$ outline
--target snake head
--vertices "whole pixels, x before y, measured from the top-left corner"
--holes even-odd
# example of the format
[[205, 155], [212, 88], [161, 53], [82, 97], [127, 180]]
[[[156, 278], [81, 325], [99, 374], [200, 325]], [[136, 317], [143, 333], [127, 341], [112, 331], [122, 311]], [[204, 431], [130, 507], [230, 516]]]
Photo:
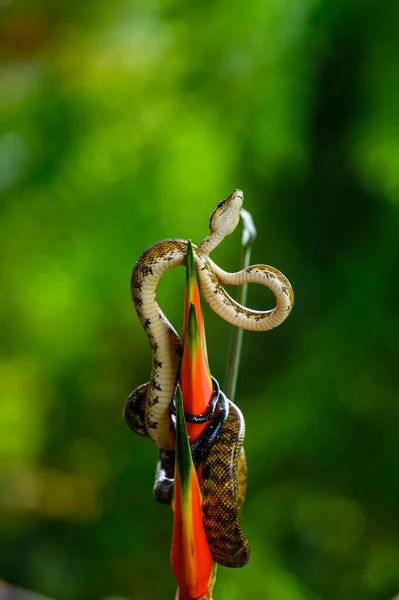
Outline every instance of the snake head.
[[211, 216], [209, 224], [210, 231], [222, 237], [229, 235], [234, 231], [238, 224], [240, 216], [240, 210], [243, 203], [244, 195], [241, 190], [236, 189], [225, 199], [220, 202]]

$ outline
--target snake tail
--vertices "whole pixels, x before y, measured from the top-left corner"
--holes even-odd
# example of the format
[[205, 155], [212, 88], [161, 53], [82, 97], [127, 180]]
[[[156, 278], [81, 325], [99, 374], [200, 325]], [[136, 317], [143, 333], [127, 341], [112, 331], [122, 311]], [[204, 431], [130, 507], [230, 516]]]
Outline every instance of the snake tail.
[[203, 507], [204, 525], [210, 547], [215, 561], [223, 566], [232, 567], [242, 567], [246, 565], [250, 557], [250, 548], [248, 540], [241, 526], [240, 513], [244, 500], [246, 487], [246, 466], [243, 446], [245, 427], [243, 415], [236, 405], [229, 401], [230, 409], [228, 418], [219, 438], [212, 448], [206, 461], [204, 461], [202, 471], [204, 491]]

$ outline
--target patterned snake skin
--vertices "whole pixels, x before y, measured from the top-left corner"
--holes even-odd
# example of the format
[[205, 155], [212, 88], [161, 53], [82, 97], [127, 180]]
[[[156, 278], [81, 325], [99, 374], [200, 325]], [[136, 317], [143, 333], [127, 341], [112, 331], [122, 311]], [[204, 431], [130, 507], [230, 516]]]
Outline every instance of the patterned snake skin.
[[[223, 238], [234, 230], [238, 222], [243, 195], [237, 189], [226, 200], [219, 204], [211, 218], [210, 224], [211, 234], [198, 246], [192, 245], [201, 293], [205, 300], [218, 315], [236, 327], [254, 331], [265, 331], [276, 327], [284, 321], [291, 311], [294, 300], [292, 288], [286, 277], [275, 268], [263, 265], [254, 265], [236, 273], [228, 273], [219, 268], [207, 255], [221, 242]], [[131, 280], [131, 295], [139, 318], [150, 342], [152, 350], [152, 368], [147, 390], [145, 413], [145, 422], [148, 433], [153, 440], [161, 449], [174, 450], [174, 435], [169, 408], [178, 381], [182, 352], [182, 346], [180, 338], [161, 310], [156, 300], [156, 289], [161, 276], [169, 269], [186, 264], [187, 242], [179, 239], [170, 239], [154, 244], [141, 255], [134, 268]], [[223, 284], [239, 286], [246, 283], [259, 283], [269, 288], [275, 294], [277, 303], [274, 309], [266, 311], [255, 311], [240, 305], [223, 289]]]
[[[242, 567], [248, 562], [250, 555], [250, 546], [241, 525], [240, 514], [245, 497], [247, 480], [246, 460], [243, 446], [245, 427], [243, 415], [236, 405], [225, 397], [216, 380], [212, 377], [214, 386], [213, 396], [215, 409], [209, 419], [207, 426], [197, 440], [191, 444], [191, 451], [194, 464], [197, 469], [202, 463], [203, 501], [203, 521], [208, 543], [215, 561], [226, 567]], [[171, 504], [174, 490], [175, 452], [160, 450], [157, 466], [154, 490], [155, 499], [162, 504]], [[132, 430], [145, 437], [149, 437], [144, 420], [146, 391], [140, 393], [134, 392], [130, 395], [125, 411], [125, 420]], [[185, 415], [186, 420], [190, 421], [190, 415]]]
[[[131, 280], [131, 293], [137, 314], [149, 339], [152, 350], [152, 368], [149, 382], [140, 386], [133, 391], [125, 405], [124, 416], [129, 427], [139, 434], [153, 439], [160, 449], [156, 475], [155, 498], [162, 503], [170, 503], [173, 492], [174, 464], [174, 425], [171, 405], [179, 377], [182, 352], [182, 343], [177, 333], [162, 312], [156, 300], [156, 288], [163, 273], [172, 268], [186, 265], [187, 241], [170, 239], [154, 244], [141, 255], [134, 268]], [[215, 561], [223, 565], [233, 567], [243, 566], [249, 559], [249, 544], [240, 524], [240, 510], [244, 501], [246, 488], [246, 465], [243, 443], [245, 427], [242, 414], [236, 405], [226, 398], [217, 387], [217, 404], [203, 433], [191, 447], [194, 463], [201, 464], [204, 490], [203, 509], [205, 531]], [[210, 220], [210, 233], [199, 246], [192, 245], [201, 293], [205, 300], [218, 315], [235, 326], [254, 331], [265, 331], [276, 327], [284, 321], [292, 309], [294, 298], [292, 287], [284, 275], [272, 267], [256, 264], [237, 273], [226, 273], [207, 256], [238, 224], [243, 195], [240, 190], [236, 190], [218, 205]], [[247, 283], [260, 283], [273, 291], [277, 301], [275, 308], [267, 311], [255, 311], [240, 305], [226, 293], [223, 285], [241, 285]]]

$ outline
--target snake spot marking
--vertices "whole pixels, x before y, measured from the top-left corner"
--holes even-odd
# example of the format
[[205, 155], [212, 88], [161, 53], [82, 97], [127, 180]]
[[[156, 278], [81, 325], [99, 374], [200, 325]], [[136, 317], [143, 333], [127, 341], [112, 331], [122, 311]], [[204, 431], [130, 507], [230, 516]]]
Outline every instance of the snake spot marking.
[[143, 272], [142, 270], [143, 280], [146, 276], [150, 275], [153, 275], [153, 270], [152, 266], [151, 266], [147, 264], [143, 266]]
[[259, 321], [266, 318], [270, 317], [270, 314], [266, 314], [268, 313], [262, 315], [258, 315], [257, 317], [255, 317], [257, 321]]

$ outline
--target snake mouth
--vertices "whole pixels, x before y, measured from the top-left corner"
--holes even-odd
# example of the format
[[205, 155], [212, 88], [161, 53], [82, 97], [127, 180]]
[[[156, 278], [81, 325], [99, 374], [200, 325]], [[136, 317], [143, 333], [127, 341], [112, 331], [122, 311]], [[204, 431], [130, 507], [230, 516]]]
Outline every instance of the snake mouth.
[[244, 196], [243, 192], [239, 189], [235, 189], [232, 193], [219, 203], [218, 206], [219, 208], [223, 207], [227, 208], [231, 203], [234, 203], [234, 201], [240, 201], [242, 205], [244, 200]]
[[[244, 195], [242, 191], [238, 189], [235, 189], [231, 194], [224, 199], [218, 203], [216, 210], [219, 209], [228, 207], [230, 203], [237, 199], [237, 200], [241, 200], [242, 203], [244, 199]], [[215, 210], [214, 213], [216, 212]]]
[[244, 195], [242, 191], [239, 189], [235, 189], [230, 195], [227, 199], [232, 199], [239, 198], [243, 200], [244, 199]]

